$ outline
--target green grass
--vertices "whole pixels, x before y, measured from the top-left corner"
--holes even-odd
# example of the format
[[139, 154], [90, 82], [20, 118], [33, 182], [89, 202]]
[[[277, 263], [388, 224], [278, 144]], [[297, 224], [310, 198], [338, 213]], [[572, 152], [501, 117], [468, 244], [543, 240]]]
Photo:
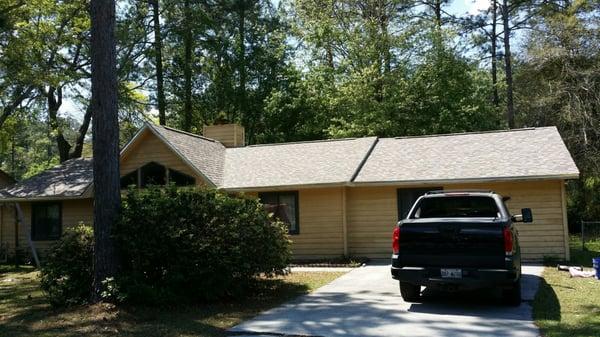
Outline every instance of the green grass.
[[0, 265], [0, 336], [87, 336], [225, 336], [226, 329], [267, 309], [273, 307], [300, 295], [311, 291], [329, 282], [343, 274], [336, 272], [314, 272], [296, 273], [270, 280], [264, 280], [259, 292], [250, 297], [236, 302], [189, 306], [150, 307], [117, 306], [106, 304], [88, 305], [62, 309], [54, 309], [48, 305], [42, 292], [39, 288], [38, 273], [31, 268], [16, 269]]
[[[553, 266], [545, 269], [542, 282], [533, 303], [533, 316], [543, 335], [547, 337], [567, 337], [600, 336], [600, 281], [593, 278], [570, 278], [568, 272], [558, 270]], [[582, 251], [581, 242], [571, 239], [571, 253], [572, 257], [570, 265], [578, 265], [590, 268], [592, 264], [591, 257], [600, 257], [600, 241], [586, 243], [587, 251]]]

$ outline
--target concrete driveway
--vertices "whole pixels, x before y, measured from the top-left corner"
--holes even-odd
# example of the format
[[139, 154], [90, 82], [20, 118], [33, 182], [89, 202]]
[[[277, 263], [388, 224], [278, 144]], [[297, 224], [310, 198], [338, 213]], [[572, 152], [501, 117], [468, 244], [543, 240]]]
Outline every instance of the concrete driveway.
[[391, 278], [388, 264], [373, 264], [355, 269], [316, 291], [281, 306], [265, 312], [252, 319], [230, 329], [231, 335], [286, 335], [299, 336], [376, 336], [380, 337], [391, 336], [524, 336], [539, 336], [539, 331], [533, 323], [530, 302], [535, 295], [543, 268], [538, 266], [523, 266], [523, 303], [518, 307], [508, 307], [500, 304], [499, 291], [484, 291], [447, 294], [425, 290], [423, 303], [405, 303], [399, 295], [398, 283]]

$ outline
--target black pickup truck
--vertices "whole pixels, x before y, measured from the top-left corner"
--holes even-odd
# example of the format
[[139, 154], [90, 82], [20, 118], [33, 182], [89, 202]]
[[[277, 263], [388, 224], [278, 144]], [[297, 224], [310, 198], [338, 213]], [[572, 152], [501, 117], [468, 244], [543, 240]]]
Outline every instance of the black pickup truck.
[[503, 291], [503, 297], [508, 304], [519, 305], [521, 301], [521, 261], [519, 244], [514, 222], [532, 222], [531, 209], [524, 208], [521, 215], [510, 216], [504, 201], [508, 200], [492, 191], [462, 191], [432, 191], [418, 198], [405, 219], [399, 222], [393, 233], [392, 277], [399, 281], [400, 293], [405, 301], [412, 302], [419, 301], [421, 286], [432, 286], [445, 288], [451, 290], [500, 287]]

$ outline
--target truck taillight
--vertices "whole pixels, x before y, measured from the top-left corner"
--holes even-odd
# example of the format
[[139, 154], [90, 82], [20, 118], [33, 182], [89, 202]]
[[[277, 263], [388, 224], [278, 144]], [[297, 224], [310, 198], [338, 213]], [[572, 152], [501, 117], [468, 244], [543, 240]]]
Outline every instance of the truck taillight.
[[503, 230], [504, 244], [504, 248], [506, 256], [507, 255], [512, 255], [513, 249], [513, 237], [510, 228], [505, 227]]
[[399, 228], [398, 226], [394, 228], [392, 240], [393, 238], [392, 245], [393, 253], [396, 254], [400, 253], [399, 252], [400, 246], [400, 226]]

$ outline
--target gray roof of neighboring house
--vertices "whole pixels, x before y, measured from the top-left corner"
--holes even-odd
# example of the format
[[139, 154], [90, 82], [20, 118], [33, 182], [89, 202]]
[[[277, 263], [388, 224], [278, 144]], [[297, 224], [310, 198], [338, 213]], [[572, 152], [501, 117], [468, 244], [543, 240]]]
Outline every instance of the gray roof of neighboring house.
[[399, 182], [416, 182], [460, 180], [481, 180], [548, 177], [577, 177], [579, 172], [557, 129], [553, 127], [541, 127], [543, 128], [520, 129], [515, 130], [416, 137], [380, 139], [355, 180], [356, 183]]
[[150, 128], [154, 130], [176, 150], [184, 160], [186, 160], [205, 176], [216, 186], [221, 186], [223, 178], [223, 171], [225, 156], [225, 147], [219, 142], [212, 139], [171, 128], [152, 124], [147, 124]]
[[258, 188], [303, 185], [312, 185], [345, 183], [351, 180], [377, 138], [375, 137], [304, 142], [249, 146], [240, 148], [230, 148], [226, 149], [224, 180], [222, 188], [230, 189]]
[[0, 199], [39, 199], [62, 198], [71, 198], [82, 197], [93, 182], [92, 159], [80, 158], [70, 160], [22, 181], [0, 190]]

